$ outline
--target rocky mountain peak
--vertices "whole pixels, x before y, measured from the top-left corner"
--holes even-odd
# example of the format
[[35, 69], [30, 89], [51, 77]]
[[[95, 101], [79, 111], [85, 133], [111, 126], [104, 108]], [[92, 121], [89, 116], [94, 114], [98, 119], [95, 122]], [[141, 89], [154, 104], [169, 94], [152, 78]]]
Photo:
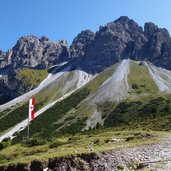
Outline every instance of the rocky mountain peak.
[[122, 16], [120, 17], [114, 21], [115, 23], [119, 22], [126, 23], [124, 22], [129, 22], [131, 19], [127, 16]]
[[76, 39], [75, 37], [70, 48], [71, 54], [71, 55], [73, 58], [78, 57], [84, 56], [86, 52], [91, 44], [91, 43], [94, 39], [95, 33], [91, 32], [93, 31], [87, 30], [85, 30], [83, 31], [77, 35]]
[[107, 23], [107, 25], [103, 27], [100, 27], [100, 31], [101, 29], [104, 30], [102, 29], [106, 30], [104, 29], [108, 30], [112, 30], [116, 32], [116, 31], [119, 32], [127, 31], [130, 32], [137, 32], [137, 31], [141, 32], [143, 31], [142, 27], [139, 26], [134, 20], [130, 19], [126, 16], [123, 16], [114, 21], [109, 23]]
[[[126, 16], [122, 16], [116, 20], [105, 25], [100, 27], [98, 31], [94, 33], [90, 30], [85, 30], [80, 32], [74, 39], [70, 47], [66, 40], [60, 40], [55, 42], [44, 36], [40, 38], [32, 35], [28, 36], [24, 36], [19, 39], [16, 44], [12, 49], [5, 53], [0, 51], [0, 69], [7, 68], [10, 74], [9, 64], [15, 70], [25, 68], [46, 69], [52, 66], [61, 62], [80, 59], [75, 64], [79, 65], [84, 71], [94, 72], [98, 73], [102, 71], [106, 68], [124, 59], [130, 58], [130, 59], [142, 61], [144, 60], [149, 61], [157, 66], [160, 66], [167, 69], [171, 69], [171, 39], [169, 33], [166, 29], [160, 28], [153, 23], [149, 22], [144, 24], [144, 29], [140, 26], [133, 20]], [[9, 82], [5, 82], [5, 86], [11, 91]], [[4, 85], [4, 81], [0, 81], [1, 84]]]
[[147, 22], [149, 23], [145, 23], [144, 26], [144, 33], [147, 37], [151, 37], [154, 33], [158, 31], [159, 27], [158, 29], [158, 26], [151, 22]]
[[[171, 49], [170, 51], [171, 43], [171, 39], [169, 33], [166, 29], [160, 28], [156, 25], [150, 22], [144, 24], [144, 29], [140, 26], [133, 20], [125, 16], [123, 16], [114, 21], [109, 23], [104, 26], [101, 26], [94, 36], [94, 38], [91, 42], [91, 44], [87, 50], [84, 54], [83, 64], [87, 64], [87, 68], [93, 65], [96, 71], [102, 70], [107, 67], [121, 60], [126, 58], [130, 58], [134, 60], [147, 60], [158, 66], [165, 67], [163, 68], [171, 69], [171, 67], [167, 63], [171, 63]], [[163, 62], [162, 59], [166, 59]]]
[[74, 39], [70, 47], [68, 45], [66, 40], [62, 40], [55, 42], [44, 36], [40, 38], [32, 35], [28, 36], [21, 37], [17, 42], [15, 46], [7, 53], [0, 52], [0, 67], [3, 67], [7, 65], [12, 64], [16, 68], [25, 68], [23, 67], [32, 68], [44, 69], [46, 68], [60, 62], [67, 61], [72, 58], [81, 57], [82, 63], [89, 65], [89, 64], [93, 65], [96, 71], [96, 66], [101, 68], [105, 68], [121, 60], [126, 58], [130, 58], [136, 60], [141, 60], [145, 59], [150, 61], [156, 65], [162, 66], [168, 69], [171, 69], [171, 60], [170, 58], [171, 54], [170, 49], [171, 45], [171, 39], [169, 33], [166, 29], [159, 28], [158, 26], [151, 22], [145, 23], [144, 29], [140, 26], [133, 20], [126, 16], [121, 16], [116, 20], [105, 25], [100, 27], [98, 31], [95, 33], [89, 30], [85, 30], [79, 33]]
[[30, 68], [35, 68], [44, 69], [48, 67], [49, 66], [53, 65], [58, 61], [65, 61], [69, 59], [69, 47], [66, 41], [61, 41], [55, 42], [51, 41], [47, 38], [44, 36], [39, 39], [38, 37], [34, 36], [24, 36], [19, 39], [16, 44], [13, 48], [12, 60], [12, 64], [13, 64], [15, 68], [21, 68], [25, 67]]
[[40, 39], [41, 42], [50, 41], [50, 39], [48, 37], [44, 36], [43, 35]]
[[168, 41], [170, 37], [168, 30], [164, 28], [159, 28], [158, 26], [151, 22], [147, 22], [149, 23], [145, 23], [144, 28], [144, 32], [145, 36], [147, 36], [149, 38], [154, 35], [159, 35], [159, 34], [166, 38], [165, 42], [166, 41]]

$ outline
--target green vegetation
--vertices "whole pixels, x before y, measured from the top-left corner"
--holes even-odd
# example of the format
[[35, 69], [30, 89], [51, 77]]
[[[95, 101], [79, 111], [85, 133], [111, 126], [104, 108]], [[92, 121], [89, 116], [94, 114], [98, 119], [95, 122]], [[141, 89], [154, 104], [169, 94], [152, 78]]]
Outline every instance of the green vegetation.
[[85, 117], [83, 118], [78, 118], [76, 122], [72, 123], [68, 126], [66, 126], [61, 129], [60, 128], [60, 133], [63, 134], [70, 133], [68, 134], [73, 134], [74, 135], [76, 133], [81, 131], [86, 125], [86, 120], [89, 118]]
[[56, 148], [63, 145], [67, 144], [67, 142], [65, 141], [61, 141], [57, 140], [49, 144], [49, 148]]
[[142, 65], [141, 65], [137, 63], [139, 62], [131, 61], [130, 66], [130, 71], [131, 71], [129, 75], [128, 76], [128, 83], [130, 88], [129, 93], [130, 91], [130, 99], [134, 99], [138, 97], [140, 98], [141, 97], [145, 95], [151, 95], [155, 96], [158, 92], [158, 89], [154, 81], [151, 77], [147, 69]]
[[[44, 137], [48, 135], [50, 130], [54, 133], [57, 133], [56, 129], [63, 125], [59, 124], [61, 125], [54, 123], [56, 122], [68, 112], [72, 109], [76, 108], [82, 100], [84, 100], [89, 94], [89, 93], [94, 91], [112, 74], [114, 69], [110, 68], [105, 71], [93, 81], [85, 88], [73, 94], [68, 98], [60, 102], [59, 102], [53, 107], [37, 118], [36, 119], [30, 126], [31, 131], [30, 129], [32, 135], [36, 134], [40, 135]], [[17, 108], [12, 111], [9, 111], [9, 113], [5, 112], [0, 113], [0, 116], [6, 115], [4, 117], [0, 119], [0, 131], [2, 132], [10, 128], [23, 120], [27, 118], [28, 112], [28, 104], [26, 104], [22, 106]], [[43, 107], [46, 104], [54, 97], [57, 92], [56, 85], [50, 87], [50, 89], [45, 88], [47, 89], [41, 90], [44, 92], [41, 92], [35, 95], [36, 103], [36, 111]], [[85, 122], [87, 118], [87, 116], [81, 117], [75, 120], [73, 119], [77, 117], [71, 116], [74, 121], [70, 123], [61, 129], [61, 132], [64, 133], [69, 132], [67, 133], [72, 133], [80, 131], [85, 126]], [[30, 74], [30, 72], [34, 72], [34, 71], [25, 69], [20, 71], [24, 75]], [[67, 77], [67, 79], [72, 79], [74, 73], [70, 73]], [[24, 136], [26, 135], [25, 132], [22, 132], [21, 135]], [[34, 75], [34, 73], [33, 74], [30, 75]], [[39, 71], [42, 72], [44, 71]]]
[[[62, 101], [56, 103], [53, 107], [49, 109], [43, 114], [38, 117], [35, 121], [30, 124], [30, 134], [35, 136], [39, 136], [43, 138], [51, 137], [52, 135], [56, 133], [56, 129], [60, 127], [58, 126], [62, 126], [55, 123], [68, 112], [72, 109], [77, 107], [78, 104], [88, 96], [89, 92], [90, 91], [85, 88], [73, 94], [72, 95]], [[71, 131], [77, 131], [78, 131], [77, 126], [80, 128], [82, 123], [83, 124], [86, 122], [78, 122], [74, 124], [73, 125], [74, 129]], [[23, 136], [26, 135], [26, 129], [20, 133], [18, 137], [18, 138], [22, 139]], [[71, 130], [67, 128], [62, 130], [66, 132], [70, 132]], [[80, 132], [80, 129], [79, 130]]]
[[106, 117], [113, 111], [117, 104], [116, 102], [105, 101], [107, 102], [100, 104], [98, 104], [98, 110], [102, 112], [102, 119], [108, 118]]
[[117, 67], [117, 64], [113, 65], [112, 67], [108, 68], [105, 70], [94, 79], [85, 86], [90, 90], [90, 93], [93, 93], [99, 89], [99, 88], [104, 82], [105, 81], [111, 76], [112, 76], [112, 75], [115, 71]]
[[119, 165], [118, 164], [117, 169], [120, 171], [124, 170], [124, 166], [123, 165]]
[[46, 78], [48, 74], [47, 70], [43, 70], [27, 69], [22, 69], [17, 72], [17, 77], [22, 80], [25, 84], [28, 84], [32, 86], [36, 87]]
[[[20, 132], [14, 140], [12, 145], [6, 141], [0, 142], [0, 165], [18, 161], [27, 162], [38, 158], [41, 159], [46, 159], [50, 157], [56, 157], [91, 152], [90, 146], [92, 147], [94, 152], [120, 148], [124, 146], [131, 147], [137, 145], [142, 145], [158, 141], [159, 139], [157, 135], [162, 135], [166, 133], [147, 132], [144, 130], [163, 131], [171, 130], [171, 96], [164, 94], [158, 94], [158, 89], [144, 66], [138, 66], [138, 63], [132, 61], [131, 66], [131, 72], [128, 77], [128, 81], [130, 89], [130, 94], [129, 98], [119, 103], [106, 101], [105, 103], [92, 105], [84, 99], [97, 91], [102, 84], [113, 74], [117, 65], [107, 69], [85, 86], [65, 99], [56, 103], [53, 107], [49, 109], [35, 119], [30, 125], [30, 131], [31, 139], [27, 142], [21, 143], [21, 141], [26, 134], [26, 129]], [[3, 132], [13, 126], [27, 117], [28, 111], [28, 104], [24, 104], [23, 106], [17, 108], [12, 111], [7, 111], [0, 113], [0, 117], [5, 116], [0, 119], [0, 132]], [[59, 87], [63, 87], [67, 79], [72, 79], [73, 74], [72, 72], [66, 75], [66, 80], [56, 82], [44, 89], [35, 96], [37, 104], [36, 108], [39, 109], [46, 104], [60, 96]], [[82, 131], [86, 124], [87, 119], [95, 110], [102, 113], [102, 118], [104, 122], [104, 125], [97, 124], [95, 128], [88, 131]], [[122, 165], [118, 165], [118, 170], [123, 170]], [[134, 167], [134, 163], [130, 163], [130, 168]], [[139, 131], [130, 131], [135, 129]], [[128, 131], [120, 131], [122, 130], [130, 130]]]
[[171, 101], [170, 97], [158, 97], [153, 99], [149, 99], [145, 101], [126, 101], [122, 102], [116, 106], [116, 108], [110, 113], [105, 121], [104, 126], [107, 127], [114, 127], [117, 129], [131, 129], [140, 128], [156, 130], [171, 130]]
[[[4, 116], [5, 117], [0, 118], [0, 132], [2, 132], [12, 127], [23, 120], [27, 118], [28, 114], [28, 105], [26, 104], [13, 110], [6, 115], [3, 112]], [[2, 114], [1, 112], [0, 116]]]
[[[18, 123], [22, 121], [28, 117], [28, 103], [26, 103], [21, 106], [14, 109], [8, 109], [2, 112], [0, 112], [0, 131], [1, 133], [6, 130], [7, 130], [12, 127], [16, 125]], [[36, 103], [36, 107], [35, 109], [36, 111], [42, 107], [44, 105], [41, 103]]]
[[40, 138], [31, 138], [30, 140], [25, 142], [25, 145], [28, 147], [32, 147], [46, 144], [46, 141]]
[[[74, 136], [66, 135], [55, 137], [46, 141], [46, 144], [33, 146], [33, 147], [28, 146], [24, 143], [21, 142], [17, 144], [7, 147], [0, 151], [0, 165], [6, 165], [10, 163], [15, 163], [19, 162], [22, 163], [26, 163], [36, 159], [47, 161], [49, 157], [50, 158], [59, 157], [63, 156], [74, 155], [83, 153], [100, 152], [105, 151], [114, 150], [127, 147], [127, 148], [132, 147], [146, 145], [153, 143], [156, 143], [164, 138], [168, 135], [167, 133], [155, 132], [149, 132], [139, 130], [135, 131], [115, 131], [111, 129], [107, 129], [92, 131], [88, 131], [80, 133], [76, 133]], [[127, 141], [128, 137], [133, 137], [131, 140]]]
[[1, 150], [11, 145], [11, 139], [10, 138], [6, 138], [1, 142], [0, 143], [0, 150]]

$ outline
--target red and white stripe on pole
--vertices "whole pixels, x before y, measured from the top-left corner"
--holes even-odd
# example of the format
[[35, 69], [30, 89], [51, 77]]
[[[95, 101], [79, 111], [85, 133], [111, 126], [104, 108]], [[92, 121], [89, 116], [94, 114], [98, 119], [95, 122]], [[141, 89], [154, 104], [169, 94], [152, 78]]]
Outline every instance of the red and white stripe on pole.
[[33, 98], [29, 100], [29, 121], [30, 121], [34, 120], [34, 116], [35, 110], [34, 112], [35, 106], [35, 99]]

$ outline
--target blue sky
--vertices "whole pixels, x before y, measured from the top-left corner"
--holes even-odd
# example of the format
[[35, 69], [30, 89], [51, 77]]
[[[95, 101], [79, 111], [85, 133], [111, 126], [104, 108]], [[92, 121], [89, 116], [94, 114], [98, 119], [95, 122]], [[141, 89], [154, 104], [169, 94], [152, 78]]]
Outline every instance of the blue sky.
[[18, 39], [22, 36], [27, 35], [33, 35], [40, 36], [44, 35], [48, 37], [53, 40], [67, 39], [70, 44], [73, 39], [81, 30], [88, 29], [94, 31], [98, 30], [100, 25], [104, 25], [108, 22], [115, 20], [121, 16], [125, 15], [135, 20], [139, 24], [143, 26], [144, 22], [151, 21], [155, 23], [160, 27], [167, 28], [171, 34], [171, 0], [0, 0], [0, 49], [5, 51], [13, 47]]

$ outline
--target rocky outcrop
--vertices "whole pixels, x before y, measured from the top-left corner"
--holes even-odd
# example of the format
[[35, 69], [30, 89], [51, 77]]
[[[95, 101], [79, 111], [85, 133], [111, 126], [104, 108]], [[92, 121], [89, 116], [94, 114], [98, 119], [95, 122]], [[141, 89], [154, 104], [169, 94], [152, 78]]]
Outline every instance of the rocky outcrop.
[[[137, 50], [136, 49], [142, 48], [141, 47], [142, 43], [144, 43], [147, 41], [143, 33], [143, 29], [136, 23], [132, 20], [131, 20], [127, 17], [120, 17], [119, 19], [104, 26], [100, 27], [99, 31], [97, 31], [93, 41], [90, 47], [86, 53], [84, 60], [84, 63], [88, 63], [90, 65], [94, 64], [93, 65], [97, 67], [95, 68], [99, 68], [99, 67], [103, 69], [125, 58], [131, 58], [132, 56], [132, 52]], [[136, 44], [134, 43], [137, 42]]]
[[91, 44], [87, 50], [84, 54], [83, 61], [82, 63], [87, 65], [86, 69], [93, 65], [95, 71], [102, 70], [121, 60], [126, 58], [130, 58], [134, 60], [147, 60], [158, 66], [165, 67], [163, 68], [171, 69], [171, 59], [170, 61], [171, 51], [170, 47], [171, 45], [171, 39], [169, 34], [167, 30], [159, 28], [155, 24], [151, 23], [145, 23], [144, 30], [133, 20], [123, 16], [113, 22], [109, 23], [105, 26], [101, 26], [95, 35], [93, 41], [92, 39]]
[[2, 92], [2, 94], [10, 99], [13, 98], [17, 97], [31, 90], [36, 87], [33, 85], [31, 85], [25, 81], [24, 81], [22, 77], [17, 74], [17, 69], [16, 71], [12, 65], [8, 65], [2, 69], [0, 69], [0, 95]]
[[[91, 170], [95, 171], [104, 170], [116, 170], [120, 163], [119, 162], [117, 158], [118, 157], [112, 158], [110, 152], [106, 153], [97, 154], [93, 153], [87, 154], [82, 154], [75, 156], [62, 157], [58, 158], [49, 159], [49, 161], [48, 162], [40, 161], [34, 161], [28, 164], [11, 164], [8, 166], [2, 166], [0, 167], [0, 171], [14, 171], [12, 170], [19, 171], [42, 171], [46, 170], [57, 171], [55, 170], [62, 171], [67, 171], [65, 170], [72, 171], [83, 171], [81, 170], [87, 171]], [[125, 163], [128, 164], [129, 160], [128, 158], [126, 161], [125, 159]]]
[[0, 52], [0, 68], [13, 64], [11, 65], [16, 69], [27, 68], [46, 69], [51, 66], [57, 63], [63, 62], [64, 61], [68, 61], [70, 57], [69, 47], [67, 43], [67, 41], [63, 40], [55, 42], [50, 41], [49, 39], [44, 36], [40, 38], [39, 38], [35, 36], [24, 36], [19, 39], [16, 44], [12, 49], [5, 53], [1, 51]]
[[71, 56], [72, 58], [84, 56], [86, 52], [87, 52], [91, 45], [92, 41], [93, 40], [94, 40], [95, 33], [93, 33], [93, 32], [89, 30], [85, 30], [78, 34], [79, 35], [75, 38], [74, 39], [71, 46], [70, 45], [70, 50]]
[[5, 52], [0, 51], [0, 82], [1, 92], [6, 96], [12, 98], [14, 98], [27, 92], [36, 87], [26, 84], [21, 79], [16, 76], [16, 70], [23, 68], [45, 69], [49, 68], [51, 66], [64, 61], [69, 61], [70, 57], [69, 47], [66, 41], [62, 41], [54, 42], [50, 41], [48, 38], [44, 37], [39, 38], [34, 36], [26, 36], [19, 39], [16, 44], [12, 49], [5, 53]]
[[27, 68], [31, 68], [44, 69], [57, 63], [69, 60], [70, 56], [69, 51], [69, 46], [68, 46], [66, 41], [62, 41], [54, 42], [50, 41], [49, 39], [45, 37], [41, 37], [40, 39], [34, 36], [26, 36], [19, 39], [16, 44], [13, 48], [13, 52], [11, 58], [11, 62], [15, 69], [16, 68], [22, 68], [26, 67]]
[[0, 68], [3, 68], [6, 64], [5, 60], [5, 56], [6, 54], [2, 51], [0, 49]]
[[50, 41], [47, 37], [43, 37], [39, 38], [34, 36], [29, 36], [21, 37], [13, 48], [6, 53], [0, 51], [0, 68], [12, 64], [14, 68], [22, 68], [26, 67], [29, 68], [44, 69], [57, 63], [80, 57], [82, 64], [92, 67], [92, 64], [95, 70], [99, 68], [103, 69], [121, 60], [126, 58], [130, 58], [134, 60], [146, 60], [150, 61], [156, 65], [161, 66], [168, 69], [171, 69], [171, 58], [170, 60], [171, 52], [171, 39], [169, 34], [167, 30], [165, 29], [158, 28], [158, 26], [150, 22], [144, 24], [144, 29], [138, 25], [135, 21], [125, 16], [122, 16], [116, 20], [105, 25], [100, 27], [96, 34], [89, 30], [82, 31], [73, 41], [70, 48], [65, 40], [61, 41], [55, 42]]

